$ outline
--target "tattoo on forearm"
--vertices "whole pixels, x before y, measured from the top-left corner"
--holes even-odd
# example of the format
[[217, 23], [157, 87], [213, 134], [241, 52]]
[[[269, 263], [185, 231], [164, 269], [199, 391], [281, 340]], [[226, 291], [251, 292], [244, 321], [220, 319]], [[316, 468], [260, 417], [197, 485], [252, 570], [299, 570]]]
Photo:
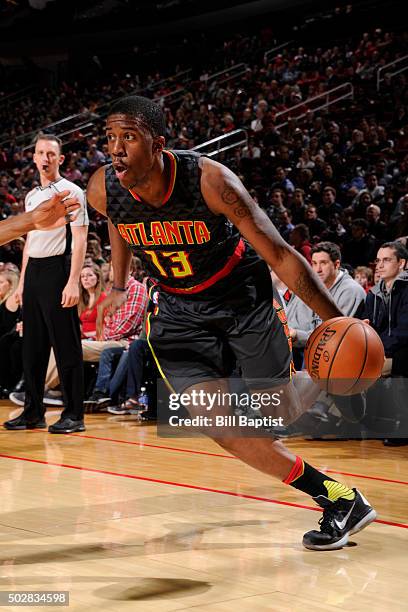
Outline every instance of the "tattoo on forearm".
[[302, 300], [306, 302], [312, 299], [316, 294], [316, 286], [313, 280], [307, 272], [301, 272], [297, 278], [295, 282], [295, 292]]
[[234, 190], [229, 187], [225, 187], [221, 195], [223, 202], [229, 205], [235, 205], [240, 203], [240, 199], [239, 197]]
[[240, 219], [242, 219], [251, 215], [251, 212], [248, 206], [233, 189], [229, 187], [225, 187], [221, 195], [221, 197], [224, 203], [230, 206], [234, 206], [233, 211], [236, 216]]
[[250, 211], [247, 206], [243, 203], [241, 203], [239, 207], [234, 208], [234, 211], [235, 215], [241, 219], [246, 217], [250, 215], [251, 214]]

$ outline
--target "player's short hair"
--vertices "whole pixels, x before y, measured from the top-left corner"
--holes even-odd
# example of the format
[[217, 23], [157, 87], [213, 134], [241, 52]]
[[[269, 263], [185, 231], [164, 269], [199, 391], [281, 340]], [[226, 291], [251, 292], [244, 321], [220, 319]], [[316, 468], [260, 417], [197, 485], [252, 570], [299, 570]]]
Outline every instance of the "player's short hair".
[[408, 262], [408, 251], [402, 243], [399, 240], [387, 242], [378, 247], [381, 249], [385, 248], [389, 248], [393, 250], [398, 261], [402, 259]]
[[341, 252], [339, 247], [337, 244], [327, 241], [322, 242], [318, 243], [312, 247], [311, 252], [311, 257], [316, 253], [323, 252], [328, 254], [332, 262], [341, 261]]
[[148, 98], [140, 96], [133, 95], [122, 98], [112, 104], [108, 112], [108, 116], [115, 114], [123, 114], [137, 119], [142, 123], [144, 128], [153, 136], [165, 136], [166, 126], [164, 114], [160, 106]]
[[62, 147], [63, 145], [62, 141], [58, 136], [54, 134], [48, 133], [39, 132], [35, 137], [33, 141], [33, 146], [35, 147], [38, 141], [43, 140], [48, 141], [55, 142], [58, 144], [60, 152], [62, 151]]

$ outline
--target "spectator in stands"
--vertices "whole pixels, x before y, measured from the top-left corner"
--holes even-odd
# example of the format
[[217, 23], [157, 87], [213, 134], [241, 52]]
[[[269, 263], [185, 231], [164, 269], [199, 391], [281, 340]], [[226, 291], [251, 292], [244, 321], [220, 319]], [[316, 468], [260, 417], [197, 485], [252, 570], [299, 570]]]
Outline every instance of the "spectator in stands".
[[368, 222], [364, 219], [354, 219], [351, 225], [351, 231], [352, 237], [344, 244], [343, 253], [343, 258], [345, 262], [349, 264], [354, 268], [359, 265], [363, 265], [367, 266], [374, 261], [376, 254], [376, 239], [368, 233]]
[[373, 205], [373, 200], [371, 195], [368, 191], [362, 190], [356, 196], [353, 200], [352, 205], [351, 204], [353, 211], [354, 217], [361, 218], [365, 218], [367, 209], [372, 203]]
[[397, 202], [396, 206], [392, 212], [390, 219], [390, 223], [394, 224], [395, 227], [401, 222], [405, 221], [404, 217], [408, 216], [408, 193], [402, 196]]
[[378, 184], [378, 176], [374, 173], [369, 173], [366, 178], [366, 188], [361, 193], [369, 193], [374, 203], [379, 203], [383, 200], [384, 196], [384, 186]]
[[272, 189], [278, 188], [282, 189], [286, 194], [291, 193], [296, 189], [293, 183], [287, 176], [286, 170], [282, 166], [277, 166], [275, 173], [275, 180], [272, 185]]
[[386, 360], [384, 372], [389, 372], [394, 376], [403, 376], [408, 377], [408, 273], [406, 269], [408, 261], [408, 250], [398, 241], [384, 243], [377, 252], [376, 269], [381, 280], [369, 291], [361, 317], [369, 319], [371, 324], [380, 336], [384, 345]]
[[[144, 368], [147, 356], [151, 353], [144, 333], [142, 332], [141, 336], [131, 344], [127, 353], [122, 355], [121, 361], [126, 358], [125, 370], [127, 374], [127, 380], [125, 396], [125, 400], [119, 405], [109, 405], [108, 412], [112, 414], [122, 415], [127, 414], [138, 414], [144, 407], [140, 406], [138, 400], [143, 382]], [[116, 391], [112, 388], [115, 382], [113, 379], [110, 388], [110, 395], [112, 399]], [[124, 367], [123, 363], [119, 363], [118, 370]], [[115, 377], [117, 373], [122, 374], [116, 370]]]
[[[356, 281], [352, 279], [347, 271], [341, 268], [341, 252], [337, 244], [327, 242], [322, 242], [313, 246], [311, 251], [312, 261], [312, 267], [331, 294], [336, 304], [345, 316], [353, 316], [361, 306], [365, 298], [365, 291]], [[303, 348], [310, 334], [321, 322], [317, 315], [296, 296], [292, 294], [286, 306], [287, 317], [294, 348]]]
[[375, 166], [375, 173], [378, 179], [378, 184], [385, 187], [392, 182], [392, 175], [388, 173], [386, 160], [383, 158], [381, 158], [376, 161]]
[[337, 244], [341, 245], [347, 237], [347, 231], [341, 221], [341, 214], [335, 213], [329, 220], [326, 229], [322, 232], [321, 236], [323, 241], [335, 242]]
[[289, 210], [285, 209], [279, 213], [278, 230], [282, 237], [287, 241], [289, 241], [289, 236], [294, 228], [295, 227], [292, 222], [292, 216]]
[[[383, 370], [383, 375], [407, 379], [408, 375], [408, 273], [406, 269], [408, 261], [408, 250], [398, 241], [384, 243], [377, 252], [376, 270], [381, 280], [368, 292], [364, 308], [360, 314], [361, 318], [369, 319], [370, 323], [379, 335], [383, 343], [386, 357]], [[389, 388], [389, 396], [387, 400], [390, 411], [393, 410], [395, 416], [406, 437], [407, 419], [406, 388], [396, 384]], [[408, 444], [408, 437], [384, 438], [384, 446], [400, 446]]]
[[358, 266], [355, 270], [355, 274], [354, 279], [362, 286], [366, 293], [372, 288], [373, 284], [373, 272], [371, 268], [364, 266]]
[[326, 222], [328, 222], [332, 216], [336, 213], [341, 214], [343, 209], [341, 205], [336, 202], [336, 188], [329, 186], [325, 186], [322, 192], [322, 203], [318, 210], [318, 216]]
[[255, 142], [253, 138], [248, 139], [248, 145], [243, 148], [242, 151], [242, 158], [247, 159], [259, 159], [261, 156], [261, 150], [257, 145], [256, 147]]
[[[130, 277], [128, 283], [128, 300], [112, 317], [112, 324], [109, 319], [104, 318], [107, 323], [104, 328], [103, 340], [98, 342], [98, 362], [103, 354], [102, 362], [92, 394], [85, 402], [85, 406], [101, 405], [110, 399], [110, 383], [113, 373], [114, 360], [122, 354], [139, 335], [142, 329], [142, 324], [147, 304], [147, 293], [143, 284]], [[84, 360], [95, 361], [93, 346], [84, 346]], [[113, 281], [113, 270], [111, 266], [109, 275]], [[103, 313], [103, 302], [99, 307], [99, 311]], [[129, 322], [133, 325], [129, 329]], [[87, 360], [86, 354], [90, 354]]]
[[16, 324], [20, 316], [20, 310], [15, 295], [19, 280], [19, 275], [14, 272], [3, 269], [0, 273], [0, 397], [8, 397], [9, 390], [15, 385], [20, 378], [22, 373], [22, 343], [21, 338], [16, 330]]
[[256, 117], [252, 120], [250, 124], [251, 129], [254, 133], [261, 132], [263, 129], [263, 121], [265, 113], [262, 107], [258, 107], [256, 111]]
[[266, 208], [266, 213], [273, 223], [277, 223], [278, 217], [279, 219], [279, 214], [285, 210], [285, 206], [284, 203], [285, 199], [285, 195], [283, 190], [279, 188], [272, 189], [271, 198], [271, 204]]
[[96, 335], [97, 307], [105, 298], [106, 294], [103, 290], [102, 272], [99, 266], [93, 264], [90, 266], [84, 266], [81, 272], [80, 279], [80, 294], [78, 306], [78, 310], [80, 321], [82, 338], [95, 339]]
[[309, 231], [308, 227], [304, 224], [297, 224], [291, 232], [289, 238], [289, 243], [302, 255], [306, 258], [309, 263], [311, 262], [311, 247], [310, 240]]
[[92, 143], [87, 153], [87, 159], [89, 164], [89, 168], [91, 172], [95, 170], [99, 167], [105, 163], [105, 157], [102, 151], [99, 150], [96, 143]]
[[224, 124], [222, 131], [225, 135], [226, 134], [234, 130], [235, 126], [233, 117], [230, 113], [226, 113], [223, 118], [222, 120]]
[[103, 257], [100, 239], [91, 239], [87, 242], [87, 256], [90, 256], [95, 264], [99, 266], [106, 263]]
[[372, 204], [367, 207], [366, 212], [366, 219], [368, 223], [368, 233], [376, 238], [379, 243], [383, 243], [388, 239], [389, 235], [389, 231], [386, 224], [380, 219], [381, 215], [381, 210], [379, 206], [375, 204]]
[[309, 149], [305, 148], [301, 150], [301, 154], [296, 165], [296, 168], [301, 169], [311, 169], [311, 170], [315, 167], [315, 163], [310, 157]]
[[403, 196], [406, 192], [407, 183], [408, 175], [408, 154], [405, 154], [399, 161], [397, 167], [394, 169], [392, 182], [396, 189], [398, 197]]
[[75, 183], [80, 184], [82, 180], [83, 176], [81, 171], [79, 170], [76, 159], [77, 155], [73, 154], [69, 162], [68, 162], [66, 170], [63, 172], [63, 176], [68, 180]]
[[292, 219], [295, 224], [304, 223], [307, 206], [305, 200], [305, 191], [300, 188], [296, 188], [293, 193], [291, 205]]
[[305, 215], [305, 219], [304, 224], [308, 227], [310, 236], [312, 241], [315, 241], [315, 239], [319, 239], [327, 227], [326, 222], [319, 218], [317, 212], [317, 208], [313, 205], [309, 205], [306, 210]]
[[346, 151], [346, 156], [349, 162], [355, 167], [363, 164], [366, 157], [367, 151], [367, 144], [364, 138], [364, 133], [358, 129], [353, 129], [352, 135], [351, 142]]

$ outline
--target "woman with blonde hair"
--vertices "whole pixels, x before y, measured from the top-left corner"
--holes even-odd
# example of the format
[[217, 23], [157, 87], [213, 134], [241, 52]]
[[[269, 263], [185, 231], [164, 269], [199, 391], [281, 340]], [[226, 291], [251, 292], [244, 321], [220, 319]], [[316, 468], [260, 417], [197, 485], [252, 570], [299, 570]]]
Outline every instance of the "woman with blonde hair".
[[105, 299], [106, 295], [104, 291], [104, 286], [101, 269], [97, 264], [84, 266], [81, 272], [80, 279], [80, 296], [78, 306], [78, 311], [81, 325], [82, 337], [89, 339], [95, 338], [96, 332], [97, 306]]
[[8, 397], [8, 392], [18, 381], [21, 377], [22, 371], [22, 345], [21, 338], [16, 330], [16, 325], [20, 315], [20, 310], [15, 295], [19, 280], [19, 273], [5, 269], [0, 272], [0, 397]]

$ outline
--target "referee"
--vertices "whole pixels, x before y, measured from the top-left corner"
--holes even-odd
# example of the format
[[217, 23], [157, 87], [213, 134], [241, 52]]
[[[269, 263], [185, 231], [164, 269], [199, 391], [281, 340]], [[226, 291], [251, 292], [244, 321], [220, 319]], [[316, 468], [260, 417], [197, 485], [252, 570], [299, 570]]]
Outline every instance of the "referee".
[[67, 190], [78, 199], [81, 207], [74, 221], [67, 225], [46, 231], [34, 230], [29, 232], [24, 250], [21, 278], [17, 291], [18, 298], [23, 307], [23, 364], [26, 389], [24, 410], [20, 416], [4, 423], [5, 428], [11, 430], [46, 428], [43, 400], [45, 378], [51, 347], [54, 351], [61, 384], [65, 408], [59, 420], [48, 428], [49, 432], [62, 434], [85, 430], [83, 419], [83, 371], [82, 352], [77, 305], [79, 298], [79, 278], [86, 252], [88, 223], [85, 194], [81, 188], [61, 176], [59, 170], [64, 158], [61, 152], [61, 140], [54, 135], [39, 134], [35, 141], [34, 161], [40, 175], [40, 185], [27, 194], [25, 202], [25, 211], [30, 212], [57, 193]]

